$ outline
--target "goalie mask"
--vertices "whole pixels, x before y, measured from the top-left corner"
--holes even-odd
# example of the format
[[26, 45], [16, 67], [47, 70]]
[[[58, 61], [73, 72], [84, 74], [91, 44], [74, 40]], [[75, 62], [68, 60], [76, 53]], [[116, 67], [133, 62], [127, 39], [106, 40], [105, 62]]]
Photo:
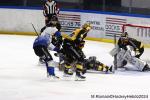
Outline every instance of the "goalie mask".
[[128, 37], [121, 37], [121, 43], [123, 44], [127, 44], [129, 40]]
[[125, 32], [121, 34], [121, 37], [128, 37], [128, 33], [126, 32]]
[[123, 32], [125, 33], [122, 33], [120, 38], [121, 38], [122, 45], [123, 44], [127, 44], [129, 39], [128, 37], [128, 33], [127, 32]]

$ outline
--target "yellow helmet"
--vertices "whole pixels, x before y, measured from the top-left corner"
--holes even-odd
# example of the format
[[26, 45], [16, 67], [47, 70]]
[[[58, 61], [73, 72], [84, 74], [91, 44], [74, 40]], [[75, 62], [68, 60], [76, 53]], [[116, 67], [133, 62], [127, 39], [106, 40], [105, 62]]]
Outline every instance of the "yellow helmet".
[[82, 28], [88, 30], [89, 30], [93, 27], [91, 27], [90, 23], [84, 23], [86, 24], [82, 25]]

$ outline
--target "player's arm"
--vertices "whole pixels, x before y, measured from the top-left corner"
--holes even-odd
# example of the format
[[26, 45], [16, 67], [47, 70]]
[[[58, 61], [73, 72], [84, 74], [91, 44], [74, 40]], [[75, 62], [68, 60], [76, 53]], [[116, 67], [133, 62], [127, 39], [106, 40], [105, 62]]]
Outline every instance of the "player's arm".
[[74, 32], [73, 30], [73, 33], [66, 37], [68, 39], [72, 41], [74, 41], [76, 39], [79, 32], [79, 30], [77, 28]]

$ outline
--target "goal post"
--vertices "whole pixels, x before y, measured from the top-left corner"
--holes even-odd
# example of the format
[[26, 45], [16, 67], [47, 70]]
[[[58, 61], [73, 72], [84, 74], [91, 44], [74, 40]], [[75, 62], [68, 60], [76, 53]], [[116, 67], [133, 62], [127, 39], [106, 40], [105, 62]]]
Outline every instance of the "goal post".
[[145, 46], [150, 47], [150, 24], [149, 26], [147, 25], [137, 25], [133, 24], [135, 25], [131, 24], [124, 24], [122, 27], [122, 32], [127, 32], [129, 36], [130, 37], [134, 38], [142, 42]]

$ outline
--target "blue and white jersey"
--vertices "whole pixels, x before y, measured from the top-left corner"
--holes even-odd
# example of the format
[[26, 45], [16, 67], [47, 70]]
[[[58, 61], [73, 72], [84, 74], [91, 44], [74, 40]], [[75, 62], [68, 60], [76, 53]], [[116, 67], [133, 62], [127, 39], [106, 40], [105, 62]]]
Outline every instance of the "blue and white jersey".
[[38, 36], [35, 40], [33, 44], [33, 47], [41, 45], [47, 47], [50, 45], [52, 39], [50, 35], [47, 34], [43, 36]]
[[53, 35], [59, 30], [55, 27], [48, 27], [40, 34], [43, 36], [47, 34], [52, 35]]
[[[56, 47], [51, 43], [52, 41], [52, 37], [58, 30], [57, 31], [56, 27], [47, 27], [41, 34], [41, 35], [36, 38], [34, 42], [33, 47], [41, 45], [46, 47], [51, 50], [52, 50]], [[57, 34], [58, 34], [58, 33], [57, 32]]]

